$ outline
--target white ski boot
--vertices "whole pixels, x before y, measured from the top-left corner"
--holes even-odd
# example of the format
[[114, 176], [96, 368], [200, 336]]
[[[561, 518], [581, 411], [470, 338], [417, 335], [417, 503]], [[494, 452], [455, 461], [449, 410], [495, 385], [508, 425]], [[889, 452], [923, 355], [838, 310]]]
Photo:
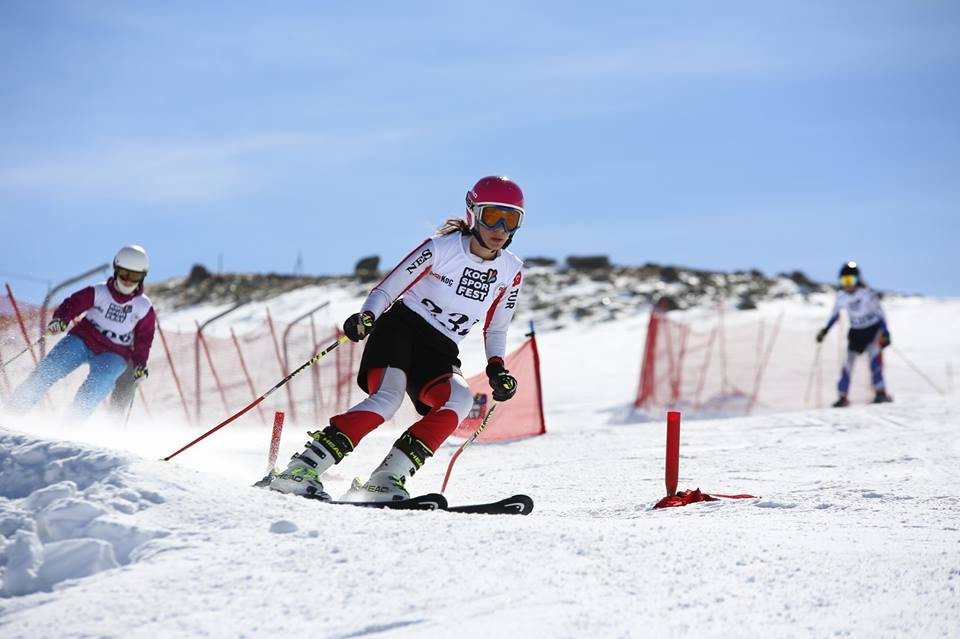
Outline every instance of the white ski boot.
[[432, 453], [422, 441], [406, 432], [397, 441], [383, 461], [366, 482], [361, 484], [357, 479], [344, 498], [348, 500], [363, 501], [392, 501], [409, 499], [410, 495], [405, 486], [408, 477], [412, 477]]
[[374, 472], [366, 482], [362, 483], [357, 479], [348, 494], [349, 499], [357, 501], [395, 501], [409, 499], [410, 495], [405, 487], [406, 478], [402, 475], [391, 474], [387, 472]]
[[291, 460], [286, 469], [275, 475], [270, 479], [269, 488], [278, 492], [329, 501], [333, 498], [325, 491], [318, 472], [298, 459], [295, 454], [295, 458]]
[[352, 443], [341, 431], [330, 425], [323, 431], [308, 432], [310, 439], [301, 453], [295, 453], [285, 469], [270, 478], [269, 489], [280, 492], [329, 501], [332, 497], [324, 490], [320, 475], [342, 459], [348, 453], [354, 449]]

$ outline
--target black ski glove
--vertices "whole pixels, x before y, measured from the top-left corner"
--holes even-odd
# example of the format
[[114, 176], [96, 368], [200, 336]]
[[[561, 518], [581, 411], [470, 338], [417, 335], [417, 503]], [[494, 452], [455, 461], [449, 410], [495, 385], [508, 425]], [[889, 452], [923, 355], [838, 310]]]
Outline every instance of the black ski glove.
[[343, 323], [343, 333], [353, 342], [359, 342], [366, 338], [373, 329], [375, 319], [373, 313], [369, 311], [363, 311], [352, 315]]
[[515, 395], [517, 388], [517, 381], [504, 367], [503, 360], [498, 357], [490, 358], [485, 371], [492, 389], [492, 395], [493, 399], [499, 402], [505, 401], [510, 399]]
[[68, 325], [67, 322], [61, 319], [54, 319], [49, 322], [46, 331], [46, 335], [55, 335], [65, 331]]

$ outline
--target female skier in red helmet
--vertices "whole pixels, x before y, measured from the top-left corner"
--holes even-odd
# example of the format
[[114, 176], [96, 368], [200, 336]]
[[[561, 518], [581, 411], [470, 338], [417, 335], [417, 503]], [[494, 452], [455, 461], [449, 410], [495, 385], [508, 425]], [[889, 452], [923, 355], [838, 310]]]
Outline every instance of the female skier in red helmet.
[[495, 401], [506, 401], [516, 393], [517, 381], [504, 367], [506, 337], [522, 283], [522, 261], [506, 249], [524, 220], [524, 196], [519, 186], [507, 177], [491, 176], [480, 179], [466, 195], [466, 219], [449, 219], [438, 232], [415, 248], [370, 291], [359, 312], [350, 316], [343, 325], [344, 332], [354, 343], [370, 337], [364, 349], [357, 381], [368, 397], [342, 414], [333, 416], [328, 427], [311, 433], [303, 451], [293, 456], [285, 469], [270, 480], [269, 487], [277, 491], [330, 500], [319, 477], [356, 447], [362, 438], [397, 413], [406, 392], [422, 417], [403, 433], [366, 483], [353, 489], [350, 498], [372, 501], [408, 499], [406, 482], [461, 423], [472, 407], [473, 397], [461, 373], [458, 345], [474, 325], [483, 322], [487, 363], [486, 371]]

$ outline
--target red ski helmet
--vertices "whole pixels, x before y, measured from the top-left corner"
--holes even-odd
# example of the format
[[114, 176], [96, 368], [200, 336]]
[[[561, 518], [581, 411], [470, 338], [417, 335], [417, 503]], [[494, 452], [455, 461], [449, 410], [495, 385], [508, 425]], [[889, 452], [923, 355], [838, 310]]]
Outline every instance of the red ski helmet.
[[483, 206], [500, 206], [518, 210], [520, 215], [515, 231], [519, 228], [524, 212], [524, 195], [519, 186], [509, 178], [504, 176], [488, 176], [480, 179], [466, 194], [466, 220], [470, 230], [475, 230]]

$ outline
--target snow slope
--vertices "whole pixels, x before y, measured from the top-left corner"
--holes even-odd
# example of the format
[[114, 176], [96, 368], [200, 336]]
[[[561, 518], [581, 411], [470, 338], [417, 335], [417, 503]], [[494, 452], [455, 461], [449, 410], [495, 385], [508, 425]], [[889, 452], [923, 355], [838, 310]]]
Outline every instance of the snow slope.
[[[623, 345], [617, 336], [638, 318], [570, 328], [541, 335], [549, 435], [513, 443], [471, 446], [459, 459], [447, 492], [451, 504], [492, 499], [523, 490], [535, 497], [537, 509], [528, 517], [488, 517], [438, 513], [373, 511], [314, 503], [248, 487], [264, 470], [269, 433], [258, 427], [227, 428], [170, 462], [154, 461], [198, 435], [195, 426], [137, 421], [125, 429], [105, 423], [63, 425], [47, 417], [0, 418], [1, 637], [250, 637], [303, 634], [315, 637], [466, 637], [829, 636], [960, 636], [960, 400], [952, 394], [942, 397], [901, 370], [896, 404], [794, 412], [723, 420], [685, 420], [682, 437], [680, 487], [760, 496], [659, 511], [649, 509], [663, 494], [663, 427], [660, 420], [641, 421], [626, 410], [635, 389], [640, 344]], [[932, 372], [960, 356], [957, 338], [928, 330], [922, 322], [958, 316], [958, 301], [915, 301], [891, 323], [905, 351]], [[379, 462], [398, 431], [378, 430], [328, 478], [328, 488], [336, 495]], [[456, 442], [450, 442], [411, 482], [418, 491], [437, 490]], [[285, 432], [282, 457], [301, 447], [303, 432]]]

